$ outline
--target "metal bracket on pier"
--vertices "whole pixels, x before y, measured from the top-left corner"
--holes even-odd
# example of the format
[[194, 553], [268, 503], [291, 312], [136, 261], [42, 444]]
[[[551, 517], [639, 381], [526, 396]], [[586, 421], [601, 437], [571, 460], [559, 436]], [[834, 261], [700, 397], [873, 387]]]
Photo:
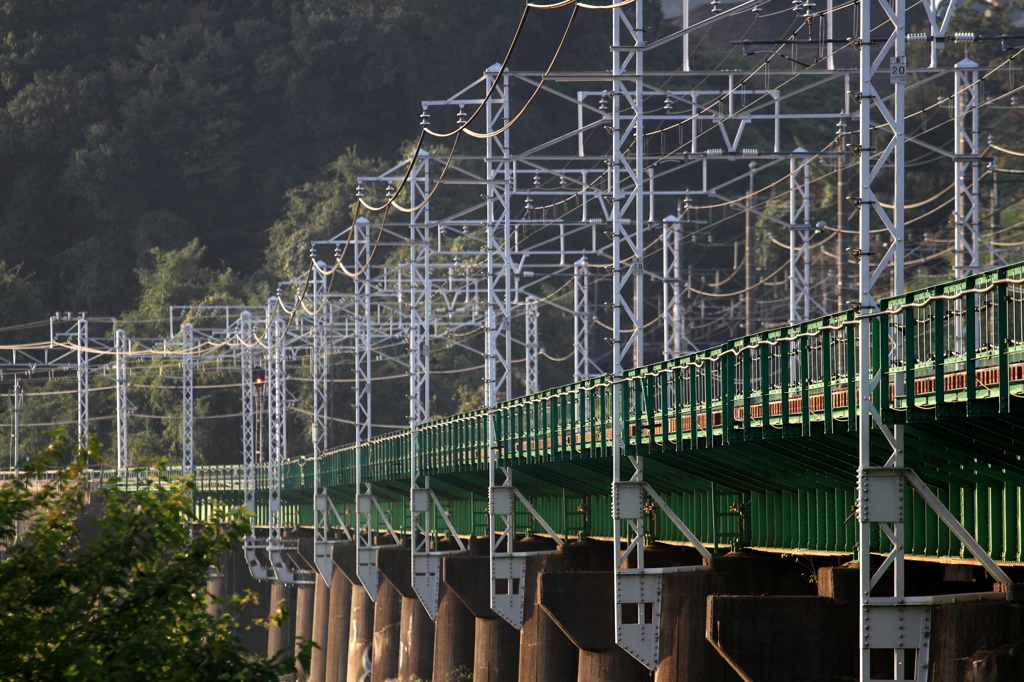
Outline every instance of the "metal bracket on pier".
[[330, 524], [330, 518], [332, 513], [345, 536], [346, 541], [351, 541], [353, 537], [347, 526], [327, 492], [325, 487], [322, 493], [314, 495], [314, 509], [317, 524], [314, 530], [314, 564], [317, 570], [328, 586], [331, 585], [334, 567], [333, 558], [333, 546], [343, 540], [335, 540], [329, 538]]
[[380, 574], [377, 565], [377, 551], [381, 548], [376, 542], [376, 535], [373, 524], [373, 518], [375, 510], [385, 525], [395, 545], [400, 545], [401, 541], [372, 491], [371, 484], [365, 484], [365, 493], [356, 495], [356, 511], [357, 515], [355, 536], [357, 561], [357, 574], [372, 601], [376, 601], [380, 580]]
[[[650, 670], [657, 669], [659, 658], [662, 576], [667, 573], [710, 570], [710, 565], [657, 568], [646, 568], [644, 562], [644, 493], [650, 498], [694, 546], [708, 563], [711, 559], [711, 553], [653, 488], [636, 475], [632, 480], [612, 482], [612, 508], [613, 522], [618, 530], [624, 520], [629, 530], [627, 537], [629, 544], [618, 554], [615, 569], [615, 607], [616, 643]], [[640, 461], [636, 457], [637, 475], [641, 474]], [[635, 560], [635, 568], [625, 567], [631, 560]]]
[[[544, 519], [528, 500], [512, 483], [511, 468], [500, 468], [506, 477], [504, 484], [489, 486], [488, 502], [490, 551], [490, 605], [492, 610], [517, 629], [521, 629], [523, 625], [526, 579], [526, 557], [554, 553], [549, 551], [539, 552], [514, 552], [513, 547], [515, 536], [515, 502], [517, 497], [532, 517], [538, 521], [560, 548], [565, 542]], [[504, 527], [498, 535], [496, 526], [499, 520]]]
[[[467, 551], [466, 547], [433, 490], [429, 486], [429, 477], [425, 477], [425, 486], [411, 488], [412, 564], [412, 586], [423, 606], [432, 620], [436, 620], [439, 600], [439, 585], [441, 577], [441, 560], [443, 556]], [[433, 534], [432, 509], [436, 509], [460, 549], [439, 551], [431, 548]]]

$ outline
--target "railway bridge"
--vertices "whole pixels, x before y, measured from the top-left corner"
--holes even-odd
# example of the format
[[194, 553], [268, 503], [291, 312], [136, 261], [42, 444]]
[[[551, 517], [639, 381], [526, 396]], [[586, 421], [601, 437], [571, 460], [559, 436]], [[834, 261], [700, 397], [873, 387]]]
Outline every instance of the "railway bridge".
[[[196, 467], [199, 512], [215, 499], [252, 506], [260, 529], [224, 572], [210, 579], [214, 593], [257, 578], [272, 586], [272, 597], [295, 599], [295, 633], [327, 643], [314, 660], [314, 678], [358, 680], [371, 667], [373, 679], [456, 679], [457, 670], [473, 671], [475, 680], [854, 680], [864, 659], [876, 679], [984, 680], [1024, 679], [1019, 581], [1024, 581], [1024, 459], [1024, 263], [881, 300], [878, 312], [837, 314], [743, 338], [679, 358], [541, 392], [329, 450], [317, 458], [295, 458], [256, 467]], [[868, 385], [858, 380], [858, 363], [870, 362]], [[280, 646], [288, 633], [274, 629], [270, 647]]]

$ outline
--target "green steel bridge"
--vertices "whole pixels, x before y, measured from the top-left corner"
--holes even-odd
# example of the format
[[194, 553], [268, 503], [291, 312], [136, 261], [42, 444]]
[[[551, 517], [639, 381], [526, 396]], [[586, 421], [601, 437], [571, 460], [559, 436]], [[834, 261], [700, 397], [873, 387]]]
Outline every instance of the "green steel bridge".
[[[494, 417], [497, 467], [511, 467], [516, 487], [560, 536], [612, 537], [611, 454], [613, 394], [620, 391], [624, 412], [623, 453], [644, 458], [645, 477], [699, 540], [710, 547], [740, 546], [775, 551], [851, 554], [855, 553], [858, 456], [856, 405], [862, 388], [857, 385], [858, 315], [846, 312], [741, 338], [690, 355], [629, 370], [621, 378], [601, 377], [502, 402], [495, 410], [465, 412], [325, 452], [319, 463], [319, 481], [337, 508], [333, 523], [356, 527], [357, 457], [361, 457], [361, 477], [381, 503], [373, 525], [385, 529], [383, 514], [396, 531], [410, 531], [410, 439], [416, 438], [417, 468], [438, 497], [432, 528], [445, 528], [442, 509], [460, 535], [487, 535], [488, 419]], [[870, 388], [872, 405], [886, 425], [905, 425], [905, 461], [996, 562], [1024, 563], [1022, 528], [1024, 477], [1024, 264], [1016, 264], [881, 301], [881, 311], [870, 316], [872, 362], [878, 379]], [[907, 487], [905, 556], [955, 561], [972, 555], [915, 490]], [[314, 460], [295, 457], [282, 464], [282, 517], [285, 526], [314, 526]], [[200, 511], [213, 500], [240, 503], [243, 483], [240, 467], [197, 467]], [[686, 538], [657, 505], [646, 504], [648, 539], [685, 542]], [[257, 523], [267, 523], [267, 469], [257, 469]], [[521, 501], [516, 503], [516, 532], [545, 532]], [[893, 450], [884, 433], [874, 428], [871, 438], [878, 446], [871, 465], [883, 466]], [[877, 530], [872, 551], [888, 552], [893, 545]]]

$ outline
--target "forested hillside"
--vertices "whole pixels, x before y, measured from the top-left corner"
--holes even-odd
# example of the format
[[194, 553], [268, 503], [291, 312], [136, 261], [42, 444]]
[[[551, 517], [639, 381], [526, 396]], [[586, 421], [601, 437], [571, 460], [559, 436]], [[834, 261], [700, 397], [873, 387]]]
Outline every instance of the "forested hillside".
[[[9, 0], [0, 7], [0, 345], [46, 339], [48, 316], [59, 310], [118, 317], [132, 338], [167, 336], [167, 306], [201, 303], [264, 304], [279, 281], [305, 276], [310, 242], [337, 234], [352, 221], [358, 175], [374, 174], [406, 157], [419, 130], [420, 101], [451, 96], [504, 57], [523, 11], [523, 0]], [[914, 286], [951, 277], [951, 161], [934, 149], [951, 149], [951, 89], [942, 80], [907, 89], [908, 133], [932, 147], [913, 147], [907, 165], [908, 284]], [[136, 407], [129, 436], [133, 453], [167, 453], [180, 450], [180, 370], [174, 358], [132, 365], [131, 398]], [[1016, 53], [995, 42], [947, 46], [940, 61], [947, 66], [968, 55], [985, 69], [997, 67], [984, 81], [983, 140], [1019, 150], [1024, 113]], [[762, 53], [745, 57], [731, 39], [803, 37], [808, 29], [787, 3], [778, 0], [761, 15], [739, 14], [691, 38], [693, 69], [752, 69], [766, 61]], [[239, 435], [237, 373], [204, 365], [197, 380], [197, 462], [237, 462]], [[743, 228], [742, 213], [716, 200], [699, 214], [700, 239], [687, 240], [686, 268], [694, 268], [695, 290], [734, 270]], [[481, 405], [481, 357], [464, 349], [482, 342], [475, 338], [433, 346], [432, 413], [443, 414]], [[44, 428], [75, 423], [74, 378], [32, 376], [23, 417], [25, 450], [46, 442]], [[563, 288], [541, 317], [543, 385], [570, 381], [572, 290]], [[609, 13], [582, 10], [557, 61], [557, 70], [609, 69]], [[543, 72], [559, 44], [571, 7], [531, 14], [509, 66]], [[1002, 210], [987, 235], [1009, 259], [1024, 255], [1018, 157], [1002, 155]], [[407, 371], [385, 358], [374, 367], [376, 428], [400, 427], [407, 419]], [[575, 128], [576, 117], [540, 98], [515, 129], [519, 150]], [[1012, 30], [1023, 0], [962, 9], [950, 29], [998, 35]], [[787, 258], [788, 229], [758, 217], [755, 255], [758, 272], [780, 272]], [[831, 221], [846, 201], [836, 190], [833, 160], [815, 160], [811, 221]], [[350, 440], [351, 367], [338, 360], [333, 372], [331, 444]], [[307, 448], [311, 397], [307, 367], [297, 367], [289, 435], [299, 453]], [[106, 443], [112, 442], [113, 378], [95, 377], [92, 426]], [[805, 124], [785, 145], [815, 150], [838, 144], [833, 120]], [[788, 215], [788, 185], [779, 177], [764, 175], [763, 214]], [[647, 69], [677, 70], [682, 62], [680, 42], [646, 55]], [[795, 61], [775, 60], [761, 88], [791, 78], [805, 57], [794, 48]], [[647, 0], [646, 23], [651, 40], [672, 30], [654, 0]], [[478, 186], [438, 192], [433, 204], [444, 210]], [[791, 98], [787, 107], [816, 106], [817, 90]], [[846, 35], [853, 9], [837, 14], [837, 35]], [[722, 338], [737, 331], [702, 320], [697, 323]], [[745, 172], [746, 161], [716, 166], [711, 173]], [[926, 64], [927, 44], [914, 43], [910, 60]], [[921, 29], [925, 15], [911, 7], [908, 31]], [[408, 250], [382, 248], [379, 259], [402, 260]], [[838, 80], [825, 91], [841, 110], [842, 88]], [[844, 45], [838, 63], [852, 65], [853, 46]], [[680, 210], [659, 198], [658, 216]], [[647, 141], [652, 150], [666, 144], [664, 134]], [[694, 10], [694, 21], [708, 17], [710, 6]], [[993, 177], [986, 172], [981, 182], [988, 193]], [[445, 140], [431, 150], [445, 155]]]
[[[17, 302], [5, 303], [5, 323], [36, 319], [58, 309], [117, 316], [134, 307], [141, 292], [137, 270], [154, 266], [153, 249], [176, 250], [198, 238], [208, 267], [231, 267], [243, 280], [268, 279], [264, 269], [268, 229], [284, 212], [288, 190], [330, 176], [328, 167], [336, 158], [392, 159], [406, 139], [415, 135], [420, 100], [448, 95], [503, 57], [522, 9], [518, 0], [203, 0], [17, 0], [0, 4], [0, 105], [0, 252], [5, 280], [15, 273], [29, 283]], [[532, 21], [512, 64], [519, 68], [542, 68], [551, 43], [557, 43], [561, 21]], [[605, 41], [587, 41], [584, 34], [597, 28], [595, 16], [582, 19], [564, 63], [567, 68], [607, 56]]]

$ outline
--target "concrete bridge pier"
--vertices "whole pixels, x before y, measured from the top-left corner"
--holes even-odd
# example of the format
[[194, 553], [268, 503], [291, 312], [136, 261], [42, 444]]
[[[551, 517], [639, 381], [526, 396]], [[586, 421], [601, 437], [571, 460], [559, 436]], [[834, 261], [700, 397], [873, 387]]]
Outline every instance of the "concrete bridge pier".
[[388, 580], [382, 580], [379, 586], [376, 601], [374, 605], [372, 649], [372, 661], [371, 682], [386, 682], [398, 676], [398, 663], [400, 647], [402, 598], [400, 594]]
[[267, 632], [262, 627], [253, 627], [254, 621], [267, 617], [271, 587], [270, 583], [256, 580], [251, 576], [241, 548], [241, 543], [237, 543], [235, 549], [220, 557], [218, 571], [211, 567], [207, 582], [207, 590], [209, 597], [206, 611], [212, 615], [220, 615], [223, 611], [223, 606], [214, 602], [213, 599], [225, 599], [231, 595], [242, 595], [252, 591], [256, 596], [256, 600], [242, 605], [237, 614], [237, 623], [236, 634], [240, 639], [243, 647], [252, 653], [262, 655], [266, 654]]
[[412, 586], [411, 577], [411, 549], [394, 546], [379, 550], [377, 556], [377, 565], [383, 575], [400, 596], [400, 621], [396, 678], [401, 682], [431, 679], [435, 644], [435, 625], [422, 605]]
[[317, 574], [314, 589], [314, 603], [311, 638], [318, 646], [312, 650], [309, 675], [310, 682], [324, 682], [326, 674], [326, 661], [329, 632], [330, 587], [326, 584], [321, 576]]
[[[294, 650], [297, 655], [303, 643], [313, 639], [313, 625], [315, 610], [315, 585], [301, 585], [295, 589], [295, 605], [294, 620], [295, 624], [294, 639]], [[310, 671], [300, 665], [301, 679], [307, 679]]]
[[325, 660], [324, 681], [329, 682], [346, 682], [353, 586], [336, 566], [332, 576], [330, 594], [326, 642], [324, 646]]
[[[540, 607], [540, 592], [538, 588], [538, 576], [546, 572], [568, 570], [567, 554], [560, 552], [556, 554], [528, 557], [526, 563], [524, 619], [520, 635], [518, 682], [560, 682], [577, 679], [577, 659], [575, 646], [558, 627], [549, 614]], [[533, 537], [516, 543], [516, 551], [546, 551], [556, 549], [556, 544], [550, 539]], [[581, 554], [578, 558], [585, 559], [587, 555]]]
[[475, 618], [473, 678], [473, 682], [517, 682], [518, 678], [520, 632], [498, 616], [494, 618]]
[[442, 582], [439, 587], [439, 603], [434, 632], [434, 645], [432, 674], [430, 679], [442, 682], [462, 676], [468, 678], [472, 674], [474, 659], [475, 619], [473, 615], [453, 591]]
[[287, 606], [289, 615], [278, 625], [270, 625], [267, 631], [267, 640], [266, 651], [268, 657], [272, 657], [280, 651], [290, 649], [293, 643], [292, 635], [295, 615], [294, 600], [291, 596], [289, 586], [278, 583], [270, 583], [270, 589], [269, 600], [267, 606], [267, 615], [273, 615], [280, 605]]
[[458, 598], [474, 618], [473, 657], [472, 669], [474, 682], [517, 682], [519, 673], [519, 657], [520, 633], [491, 610], [489, 604], [489, 561], [487, 555], [487, 538], [470, 541], [470, 554], [445, 556], [443, 562], [443, 580], [447, 589]]
[[372, 653], [374, 630], [374, 622], [375, 606], [362, 584], [353, 584], [351, 590], [350, 628], [348, 641], [346, 682], [360, 682], [365, 671], [364, 662], [372, 662]]
[[614, 600], [614, 579], [612, 571], [582, 571], [578, 572], [551, 572], [542, 574], [539, 578], [540, 604], [562, 631], [574, 645], [577, 662], [577, 675], [572, 678], [581, 682], [647, 682], [653, 679], [651, 673], [640, 663], [616, 645], [614, 637], [614, 619], [612, 607]]

